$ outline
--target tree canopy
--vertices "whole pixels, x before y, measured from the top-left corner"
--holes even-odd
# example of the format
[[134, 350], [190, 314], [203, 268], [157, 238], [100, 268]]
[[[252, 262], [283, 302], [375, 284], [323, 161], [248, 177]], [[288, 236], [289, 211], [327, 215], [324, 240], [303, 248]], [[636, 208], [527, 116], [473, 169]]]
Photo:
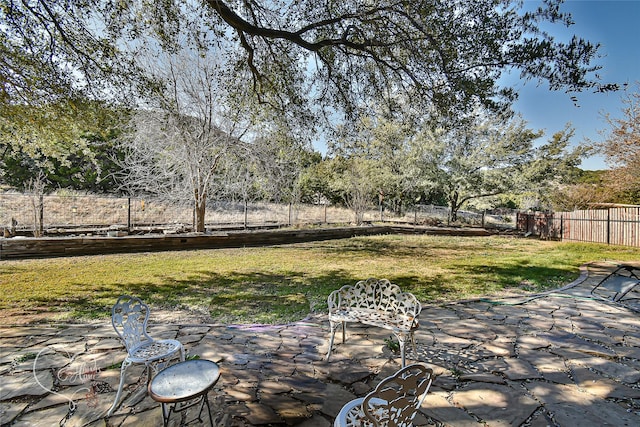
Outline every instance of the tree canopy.
[[329, 148], [334, 158], [327, 161], [329, 167], [325, 195], [340, 194], [349, 206], [355, 206], [354, 200], [359, 202], [356, 212], [369, 208], [376, 203], [390, 207], [398, 212], [416, 203], [444, 202], [450, 206], [451, 221], [456, 221], [457, 211], [466, 203], [480, 199], [489, 199], [488, 206], [499, 195], [526, 193], [548, 204], [548, 191], [575, 174], [580, 160], [588, 149], [582, 146], [570, 148], [573, 129], [568, 126], [545, 143], [537, 142], [542, 132], [529, 129], [526, 122], [519, 116], [497, 115], [479, 106], [473, 112], [457, 120], [457, 126], [434, 127], [432, 121], [426, 121], [422, 127], [406, 126], [396, 121], [380, 118], [362, 118], [340, 138], [329, 143]]
[[112, 161], [117, 155], [113, 141], [117, 131], [118, 113], [98, 102], [89, 102], [83, 99], [68, 99], [53, 103], [33, 106], [16, 104], [3, 107], [0, 117], [0, 180], [18, 188], [23, 188], [31, 176], [43, 174], [46, 190], [58, 187], [64, 187], [104, 192], [115, 188], [111, 175], [116, 168]]
[[540, 28], [543, 22], [569, 26], [573, 20], [561, 10], [561, 0], [546, 0], [536, 11], [524, 12], [520, 0], [382, 0], [375, 2], [349, 0], [338, 2], [263, 0], [165, 0], [150, 2], [43, 0], [22, 1], [0, 0], [0, 51], [1, 102], [39, 102], [79, 91], [99, 97], [113, 96], [117, 89], [128, 88], [144, 80], [136, 71], [135, 55], [147, 39], [169, 51], [181, 43], [179, 35], [186, 30], [202, 49], [216, 48], [230, 65], [228, 81], [250, 86], [258, 102], [271, 105], [298, 118], [312, 118], [318, 109], [352, 113], [381, 102], [387, 103], [392, 109], [410, 98], [412, 107], [426, 112], [435, 107], [442, 112], [452, 113], [480, 102], [496, 108], [517, 96], [510, 88], [500, 86], [499, 79], [504, 71], [519, 71], [521, 78], [546, 81], [551, 89], [577, 92], [588, 89], [607, 90], [614, 88], [597, 80], [597, 45], [578, 37], [562, 43]]
[[[211, 146], [221, 148], [218, 130], [225, 126], [248, 129], [243, 135], [227, 131], [237, 141], [248, 134], [254, 142], [265, 136], [281, 135], [268, 147], [281, 161], [268, 179], [291, 186], [302, 179], [299, 168], [305, 159], [290, 169], [288, 148], [304, 148], [316, 126], [334, 127], [343, 118], [358, 138], [370, 157], [344, 158], [335, 163], [353, 175], [340, 191], [372, 185], [379, 196], [400, 201], [424, 193], [429, 180], [435, 181], [440, 160], [434, 151], [423, 165], [407, 160], [418, 157], [417, 137], [407, 137], [406, 118], [424, 130], [429, 119], [448, 125], [436, 139], [451, 171], [473, 157], [462, 146], [470, 134], [454, 134], [452, 128], [469, 129], [459, 119], [480, 108], [492, 114], [505, 114], [518, 94], [501, 79], [507, 72], [569, 93], [613, 90], [617, 86], [598, 80], [598, 45], [576, 36], [565, 42], [555, 39], [546, 29], [548, 24], [571, 27], [572, 17], [562, 11], [562, 0], [543, 0], [537, 9], [525, 8], [522, 0], [386, 0], [372, 1], [204, 0], [167, 0], [131, 2], [116, 0], [0, 0], [0, 148], [8, 152], [55, 159], [67, 166], [70, 154], [91, 151], [89, 134], [99, 133], [93, 126], [110, 127], [73, 108], [77, 105], [95, 105], [104, 118], [126, 106], [162, 109], [165, 116], [147, 115], [142, 127], [151, 142], [166, 129], [173, 129], [171, 140], [182, 142], [186, 154], [191, 143], [208, 142], [202, 173], [213, 175], [218, 157], [209, 157]], [[198, 81], [188, 75], [180, 85], [176, 84], [177, 67], [147, 60], [174, 57], [186, 48], [197, 59], [216, 58], [216, 72], [208, 80], [216, 88], [224, 88], [224, 97], [213, 96], [214, 91], [190, 94], [188, 85]], [[493, 180], [483, 187], [499, 185], [489, 174], [507, 169], [495, 163], [490, 149], [485, 150], [479, 164], [472, 167], [474, 186], [479, 178]], [[212, 138], [183, 137], [191, 129], [207, 129]], [[170, 117], [167, 128], [150, 125], [148, 118]], [[186, 95], [205, 96], [204, 102], [182, 102]], [[376, 126], [367, 130], [354, 127], [370, 118]], [[154, 152], [150, 146], [138, 153], [140, 159]], [[208, 190], [197, 186], [196, 197], [205, 197]], [[528, 133], [521, 142], [526, 146], [534, 135]], [[296, 189], [281, 198], [296, 199]], [[369, 175], [372, 164], [377, 172]]]

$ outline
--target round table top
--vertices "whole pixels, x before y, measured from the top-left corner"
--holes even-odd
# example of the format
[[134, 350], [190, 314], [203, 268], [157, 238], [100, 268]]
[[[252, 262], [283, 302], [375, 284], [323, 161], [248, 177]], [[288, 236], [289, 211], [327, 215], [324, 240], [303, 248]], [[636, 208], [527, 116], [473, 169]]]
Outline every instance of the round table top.
[[214, 386], [220, 376], [219, 367], [216, 363], [208, 360], [196, 359], [177, 363], [170, 366], [157, 374], [149, 385], [149, 393], [152, 398], [158, 402], [171, 403], [179, 402], [192, 399], [205, 393]]

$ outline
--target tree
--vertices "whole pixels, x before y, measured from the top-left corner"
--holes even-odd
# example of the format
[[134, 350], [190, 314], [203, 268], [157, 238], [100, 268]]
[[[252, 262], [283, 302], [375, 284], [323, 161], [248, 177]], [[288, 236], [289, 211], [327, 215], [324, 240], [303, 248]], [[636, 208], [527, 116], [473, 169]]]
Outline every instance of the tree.
[[[37, 105], [52, 104], [67, 99], [82, 98], [90, 94], [100, 98], [106, 88], [113, 89], [119, 79], [114, 78], [116, 74], [122, 76], [124, 71], [131, 63], [131, 58], [121, 56], [109, 32], [100, 18], [103, 8], [108, 6], [105, 2], [95, 1], [78, 2], [69, 0], [52, 0], [24, 1], [0, 0], [0, 7], [0, 82], [0, 105]], [[114, 21], [112, 25], [121, 25]], [[127, 82], [120, 79], [120, 83]]]
[[640, 203], [640, 81], [634, 94], [627, 92], [623, 100], [622, 116], [617, 118], [605, 113], [605, 119], [611, 128], [607, 131], [602, 132], [604, 139], [600, 146], [611, 169], [607, 179], [607, 185], [618, 197], [618, 202], [635, 203]]
[[457, 221], [457, 211], [467, 202], [504, 194], [525, 192], [535, 195], [537, 200], [543, 200], [549, 189], [567, 181], [574, 174], [581, 159], [590, 149], [585, 146], [569, 147], [574, 130], [568, 126], [556, 134], [545, 144], [533, 145], [543, 132], [528, 129], [523, 118], [509, 114], [497, 115], [479, 106], [475, 111], [452, 122], [446, 118], [427, 117], [421, 124], [421, 129], [415, 130], [392, 119], [386, 119], [379, 115], [377, 119], [366, 118], [351, 124], [347, 131], [337, 132], [342, 136], [328, 143], [330, 153], [341, 159], [334, 171], [345, 174], [345, 178], [331, 174], [344, 195], [349, 195], [348, 188], [358, 188], [359, 200], [366, 200], [370, 204], [377, 197], [391, 199], [395, 206], [409, 205], [418, 200], [426, 200], [443, 195], [450, 208], [450, 221]]
[[267, 200], [279, 203], [288, 203], [290, 207], [301, 201], [302, 195], [303, 178], [305, 170], [314, 160], [314, 156], [306, 142], [302, 139], [295, 136], [283, 123], [273, 124], [279, 120], [274, 118], [267, 126], [262, 126], [255, 133], [259, 135], [252, 141], [238, 146], [230, 160], [225, 163], [223, 173], [225, 181], [226, 197], [235, 200], [239, 198], [243, 201], [247, 210], [247, 203], [254, 200]]
[[359, 157], [344, 158], [343, 156], [330, 160], [331, 177], [330, 182], [330, 191], [339, 195], [341, 200], [347, 208], [353, 211], [355, 224], [360, 225], [363, 223], [365, 212], [372, 207], [379, 193], [379, 187], [377, 183], [378, 161]]
[[34, 237], [40, 237], [44, 234], [43, 225], [43, 198], [45, 186], [45, 178], [43, 173], [39, 172], [36, 176], [30, 178], [25, 188], [26, 192], [29, 196], [33, 217], [33, 231]]
[[462, 126], [447, 130], [443, 128], [425, 129], [412, 141], [415, 161], [421, 168], [420, 174], [424, 177], [427, 188], [443, 190], [446, 195], [450, 209], [450, 221], [456, 221], [458, 211], [463, 204], [471, 200], [500, 194], [526, 188], [525, 184], [540, 176], [532, 170], [531, 165], [535, 158], [533, 143], [542, 133], [527, 129], [525, 121], [518, 117], [512, 118], [487, 114], [485, 111], [480, 111], [467, 119]]
[[608, 192], [605, 186], [591, 183], [582, 183], [576, 184], [562, 185], [554, 188], [549, 197], [554, 211], [559, 212], [563, 212], [588, 209], [592, 208], [594, 204], [601, 203], [608, 203], [613, 202], [611, 198], [612, 194]]
[[[382, 113], [375, 116], [362, 117], [351, 122], [347, 121], [337, 128], [334, 138], [328, 142], [328, 154], [346, 159], [351, 164], [346, 173], [353, 172], [353, 185], [361, 180], [355, 177], [366, 178], [367, 187], [373, 194], [367, 195], [370, 200], [377, 199], [381, 209], [385, 201], [399, 208], [402, 204], [402, 177], [404, 149], [407, 137], [408, 129], [399, 122], [384, 118]], [[372, 169], [365, 173], [366, 166]]]
[[312, 162], [313, 158], [309, 142], [293, 133], [291, 129], [284, 123], [272, 124], [277, 119], [272, 119], [269, 128], [262, 130], [260, 138], [255, 141], [251, 148], [255, 151], [254, 155], [259, 163], [259, 174], [264, 183], [264, 189], [269, 198], [274, 201], [294, 204], [299, 202], [301, 198], [301, 182], [304, 171]]
[[[572, 148], [570, 147], [575, 131], [568, 123], [564, 129], [553, 134], [550, 140], [532, 150], [533, 155], [531, 161], [527, 162], [520, 175], [520, 183], [515, 188], [525, 188], [528, 194], [535, 197], [538, 206], [543, 205], [550, 207], [554, 198], [552, 194], [562, 188], [566, 189], [568, 184], [574, 183], [580, 179], [581, 172], [578, 167], [584, 157], [590, 154], [593, 150], [591, 146], [579, 144]], [[577, 197], [580, 191], [571, 191], [572, 197]]]
[[327, 158], [323, 159], [321, 153], [315, 152], [310, 157], [310, 163], [303, 172], [301, 178], [301, 201], [305, 203], [320, 204], [339, 204], [343, 203], [342, 195], [332, 191], [331, 186], [332, 175], [333, 171], [331, 166], [333, 159]]
[[517, 94], [510, 88], [500, 86], [502, 72], [515, 70], [524, 79], [546, 81], [551, 89], [572, 92], [585, 90], [608, 91], [616, 87], [598, 82], [596, 58], [599, 46], [576, 36], [566, 43], [558, 41], [540, 27], [547, 22], [570, 26], [573, 20], [561, 10], [561, 0], [548, 0], [536, 11], [524, 12], [520, 0], [487, 0], [427, 1], [401, 0], [322, 2], [287, 2], [275, 0], [203, 0], [199, 1], [169, 0], [150, 2], [39, 0], [34, 2], [2, 0], [0, 4], [0, 57], [0, 79], [3, 83], [1, 98], [4, 103], [31, 103], [43, 98], [50, 100], [80, 91], [96, 97], [108, 97], [129, 86], [146, 87], [144, 74], [133, 64], [145, 36], [169, 52], [180, 46], [182, 30], [186, 27], [203, 48], [216, 47], [224, 57], [235, 64], [234, 71], [225, 77], [227, 82], [250, 87], [259, 102], [275, 106], [293, 119], [314, 120], [318, 109], [353, 113], [384, 102], [393, 110], [399, 99], [410, 99], [418, 111], [434, 107], [442, 114], [454, 115], [479, 103], [497, 108], [513, 100]]
[[615, 202], [615, 195], [606, 187], [605, 178], [607, 171], [603, 170], [582, 170], [576, 167], [573, 173], [561, 184], [553, 188], [549, 193], [549, 199], [552, 205], [552, 209], [557, 212], [562, 211], [569, 211], [585, 209], [589, 209], [593, 204], [600, 203], [610, 203]]
[[[214, 52], [223, 67], [215, 82], [226, 91], [223, 108], [228, 114], [240, 104], [243, 118], [250, 121], [258, 108], [276, 109], [286, 121], [303, 123], [311, 133], [322, 122], [330, 125], [335, 117], [344, 113], [350, 118], [373, 116], [381, 109], [395, 114], [438, 115], [451, 119], [466, 114], [479, 104], [493, 111], [504, 111], [517, 95], [512, 88], [502, 86], [504, 72], [519, 72], [522, 79], [546, 82], [550, 89], [570, 92], [614, 90], [616, 86], [599, 82], [596, 60], [599, 46], [575, 36], [567, 43], [556, 41], [543, 27], [548, 23], [571, 26], [571, 17], [561, 11], [562, 0], [548, 0], [536, 11], [524, 12], [521, 0], [481, 0], [431, 1], [397, 0], [328, 2], [264, 0], [162, 0], [155, 2], [125, 2], [113, 0], [45, 0], [23, 1], [0, 0], [0, 114], [18, 112], [28, 118], [29, 111], [13, 107], [66, 105], [70, 99], [109, 100], [127, 105], [142, 100], [143, 105], [155, 96], [161, 103], [166, 79], [149, 69], [149, 64], [137, 60], [150, 50], [162, 57], [180, 51], [186, 39], [200, 56]], [[228, 116], [214, 124], [230, 136], [238, 135], [223, 128], [237, 120]], [[172, 124], [182, 123], [177, 112]], [[198, 197], [206, 195], [201, 187]]]
[[[111, 130], [110, 124], [101, 128], [101, 124], [111, 122], [104, 116], [113, 112], [110, 106], [97, 101], [111, 100], [123, 88], [133, 83], [135, 74], [131, 73], [131, 58], [122, 55], [107, 32], [101, 31], [99, 22], [95, 20], [99, 11], [98, 2], [50, 1], [22, 1], [0, 0], [0, 150], [21, 157], [37, 169], [42, 167], [45, 174], [51, 174], [51, 162], [58, 161], [63, 167], [68, 166], [68, 156], [86, 152], [90, 144], [85, 137], [87, 133], [103, 138]], [[95, 166], [99, 166], [88, 154], [87, 160]], [[120, 101], [134, 98], [121, 96]]]
[[122, 138], [122, 148], [125, 154], [124, 167], [126, 174], [123, 179], [125, 187], [130, 191], [164, 196], [173, 200], [191, 200], [194, 206], [196, 231], [205, 232], [205, 216], [208, 197], [222, 188], [221, 166], [235, 145], [240, 145], [240, 137], [247, 131], [246, 120], [242, 118], [242, 108], [229, 108], [228, 95], [220, 81], [220, 73], [224, 70], [214, 57], [187, 46], [174, 55], [158, 56], [154, 69], [154, 80], [162, 82], [152, 100], [157, 102], [154, 110], [138, 110], [130, 123], [129, 131]]
[[335, 138], [328, 143], [328, 154], [351, 158], [365, 159], [376, 169], [370, 173], [371, 184], [376, 188], [375, 196], [378, 200], [381, 209], [389, 208], [401, 215], [403, 208], [414, 203], [416, 199], [426, 198], [421, 184], [422, 180], [421, 171], [414, 160], [415, 155], [412, 151], [411, 139], [415, 137], [415, 130], [407, 123], [380, 112], [373, 117], [363, 117], [352, 122], [346, 122], [343, 126], [339, 127]]
[[0, 181], [23, 190], [31, 177], [41, 174], [45, 174], [47, 185], [43, 190], [48, 191], [59, 186], [104, 191], [114, 187], [109, 175], [115, 171], [115, 165], [109, 159], [115, 155], [113, 141], [118, 131], [119, 118], [124, 112], [115, 110], [100, 102], [94, 102], [83, 99], [61, 101], [56, 105], [51, 104], [35, 106], [25, 105], [5, 106], [4, 110], [8, 115], [0, 115]]

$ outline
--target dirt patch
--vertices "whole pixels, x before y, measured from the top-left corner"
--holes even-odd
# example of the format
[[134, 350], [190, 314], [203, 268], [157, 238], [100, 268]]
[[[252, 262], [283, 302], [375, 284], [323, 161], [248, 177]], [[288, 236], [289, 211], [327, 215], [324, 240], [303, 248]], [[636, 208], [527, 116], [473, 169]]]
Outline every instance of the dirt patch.
[[45, 308], [34, 308], [36, 309], [26, 311], [22, 309], [8, 309], [0, 310], [0, 316], [2, 319], [1, 323], [4, 325], [29, 325], [55, 322], [56, 317], [60, 317], [60, 313], [58, 312], [51, 311]]
[[[14, 309], [8, 309], [0, 310], [0, 324], [6, 326], [13, 325], [17, 326], [47, 324], [56, 324], [61, 323], [68, 324], [72, 324], [76, 323], [81, 324], [106, 324], [110, 323], [110, 316], [103, 319], [70, 319], [66, 318], [58, 311], [52, 311], [44, 307], [39, 307], [32, 310]], [[192, 324], [211, 324], [215, 323], [211, 316], [207, 314], [193, 310], [151, 310], [150, 323], [175, 324], [187, 325]]]

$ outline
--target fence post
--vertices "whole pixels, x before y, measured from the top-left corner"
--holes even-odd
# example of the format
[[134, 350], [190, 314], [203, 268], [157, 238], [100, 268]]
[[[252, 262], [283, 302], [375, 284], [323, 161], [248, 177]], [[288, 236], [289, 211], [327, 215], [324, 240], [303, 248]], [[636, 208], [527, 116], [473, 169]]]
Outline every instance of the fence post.
[[244, 201], [244, 229], [246, 230], [248, 226], [248, 203], [246, 199]]
[[327, 221], [327, 205], [328, 204], [324, 203], [324, 222], [326, 225]]
[[610, 208], [608, 209], [607, 210], [607, 219], [606, 226], [607, 224], [606, 231], [606, 240], [608, 246], [610, 243], [610, 235], [611, 231], [610, 222], [610, 214], [611, 208]]
[[293, 203], [289, 202], [288, 223], [288, 225], [291, 226], [292, 224], [292, 204]]
[[128, 204], [127, 223], [127, 231], [130, 232], [131, 230], [131, 197], [128, 197]]
[[562, 241], [564, 240], [563, 235], [564, 229], [563, 231], [564, 219], [564, 214], [561, 214], [560, 221], [560, 240]]
[[39, 237], [44, 235], [44, 196], [45, 195], [41, 194], [39, 195], [40, 207], [39, 205], [40, 213], [39, 233]]

